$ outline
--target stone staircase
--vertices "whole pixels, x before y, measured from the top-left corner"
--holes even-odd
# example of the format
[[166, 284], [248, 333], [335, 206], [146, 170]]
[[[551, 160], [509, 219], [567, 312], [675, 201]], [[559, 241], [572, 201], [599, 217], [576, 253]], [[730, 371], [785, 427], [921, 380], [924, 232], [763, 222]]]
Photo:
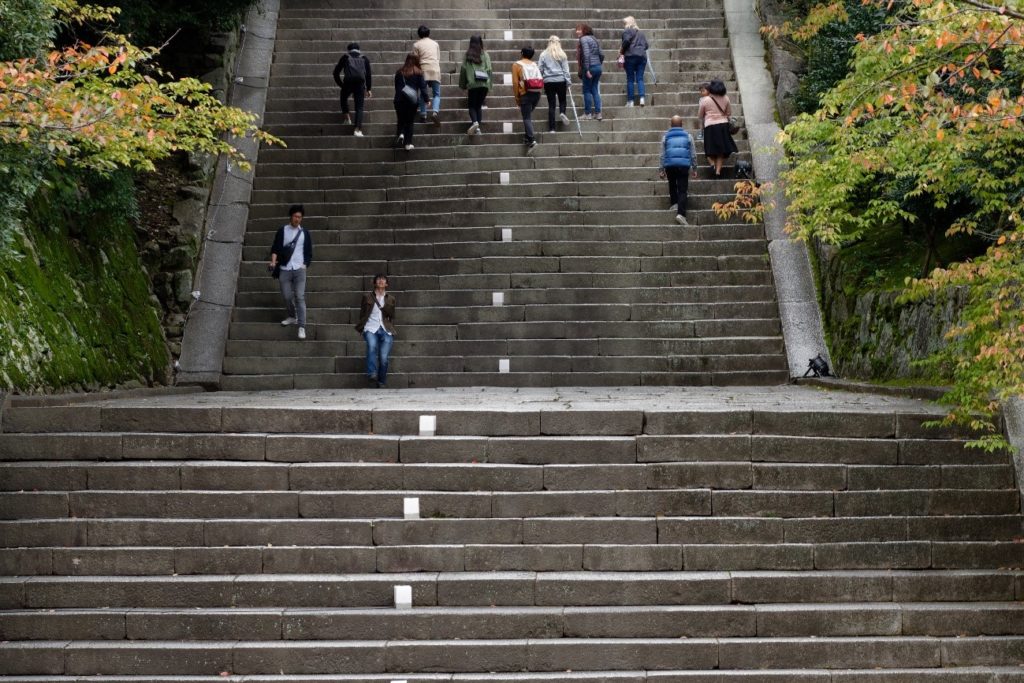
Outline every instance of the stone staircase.
[[[697, 82], [716, 76], [726, 81], [740, 116], [743, 100], [737, 92], [721, 3], [716, 0], [689, 0], [666, 7], [652, 3], [601, 3], [604, 9], [570, 10], [551, 0], [536, 0], [529, 9], [499, 2], [409, 3], [394, 9], [366, 8], [365, 3], [284, 0], [280, 15], [264, 125], [289, 145], [260, 152], [222, 387], [228, 389], [363, 387], [364, 342], [353, 330], [360, 298], [375, 272], [388, 272], [400, 306], [390, 386], [758, 385], [783, 383], [788, 377], [763, 226], [719, 221], [710, 206], [730, 196], [735, 181], [710, 179], [707, 167], [691, 186], [687, 229], [674, 224], [664, 182], [657, 179], [660, 139], [672, 114], [683, 113], [689, 131], [697, 130]], [[571, 53], [575, 23], [591, 22], [609, 58], [602, 82], [605, 121], [584, 121], [582, 137], [572, 124], [546, 133], [546, 99], [535, 115], [540, 145], [534, 157], [525, 156], [520, 117], [502, 77], [527, 42], [542, 50], [549, 35], [558, 34]], [[442, 125], [417, 125], [413, 153], [395, 148], [392, 76], [423, 21], [443, 48]], [[284, 222], [288, 204], [303, 202], [317, 249], [307, 288], [309, 340], [297, 342], [294, 328], [282, 330], [280, 297], [264, 266], [274, 232]], [[342, 124], [331, 71], [345, 43], [357, 40], [374, 65], [375, 97], [368, 101], [363, 139]], [[622, 17], [633, 13], [649, 37], [658, 84], [649, 86], [647, 107], [625, 108], [624, 74], [614, 66]], [[495, 65], [497, 85], [488, 97], [482, 136], [467, 138], [468, 117], [456, 73], [471, 34], [480, 32]], [[499, 359], [509, 359], [510, 373], [499, 373]], [[748, 142], [738, 139], [742, 157], [749, 158]], [[492, 305], [495, 292], [504, 294], [504, 306]], [[572, 88], [582, 108], [579, 82]]]
[[[56, 406], [23, 398], [5, 411], [0, 445], [0, 674], [10, 681], [381, 681], [754, 683], [1024, 682], [1024, 529], [1010, 460], [963, 448], [963, 442], [920, 425], [937, 411], [924, 403], [789, 387], [760, 389], [409, 390], [400, 394], [344, 391], [192, 394]], [[412, 587], [413, 609], [393, 608], [395, 585]], [[418, 436], [419, 415], [435, 414], [438, 436]], [[405, 497], [419, 498], [421, 519], [402, 519]]]

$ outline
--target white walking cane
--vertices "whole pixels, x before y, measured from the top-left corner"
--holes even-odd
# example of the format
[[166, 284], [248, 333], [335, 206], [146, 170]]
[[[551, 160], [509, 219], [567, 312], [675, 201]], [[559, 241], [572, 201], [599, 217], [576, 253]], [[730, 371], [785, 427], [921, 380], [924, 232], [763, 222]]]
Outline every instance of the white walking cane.
[[657, 84], [657, 75], [653, 66], [653, 62], [651, 59], [651, 51], [652, 50], [648, 49], [646, 58], [647, 66], [651, 73], [652, 77], [652, 84]]
[[579, 134], [582, 138], [582, 130], [578, 115], [577, 108], [571, 91], [571, 87], [567, 83], [567, 96], [571, 104], [574, 117]]

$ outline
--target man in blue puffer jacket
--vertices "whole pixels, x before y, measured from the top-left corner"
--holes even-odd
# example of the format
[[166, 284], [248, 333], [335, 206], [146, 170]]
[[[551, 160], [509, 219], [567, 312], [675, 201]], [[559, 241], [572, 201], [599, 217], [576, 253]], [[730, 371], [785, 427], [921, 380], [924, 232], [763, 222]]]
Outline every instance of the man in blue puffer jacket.
[[692, 168], [693, 179], [697, 177], [697, 156], [693, 139], [683, 127], [683, 118], [677, 114], [671, 118], [671, 127], [663, 137], [660, 177], [668, 179], [670, 200], [673, 205], [669, 208], [677, 210], [676, 222], [684, 226], [688, 225], [685, 215], [686, 211], [688, 180]]

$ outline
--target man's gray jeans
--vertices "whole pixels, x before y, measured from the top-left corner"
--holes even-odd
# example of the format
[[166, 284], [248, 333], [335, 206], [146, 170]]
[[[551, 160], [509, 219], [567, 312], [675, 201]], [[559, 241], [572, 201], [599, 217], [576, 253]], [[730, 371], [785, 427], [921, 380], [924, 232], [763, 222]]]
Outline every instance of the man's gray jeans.
[[306, 305], [305, 300], [306, 268], [292, 270], [281, 270], [279, 279], [281, 291], [287, 310], [287, 317], [296, 318], [299, 327], [304, 327], [306, 322]]

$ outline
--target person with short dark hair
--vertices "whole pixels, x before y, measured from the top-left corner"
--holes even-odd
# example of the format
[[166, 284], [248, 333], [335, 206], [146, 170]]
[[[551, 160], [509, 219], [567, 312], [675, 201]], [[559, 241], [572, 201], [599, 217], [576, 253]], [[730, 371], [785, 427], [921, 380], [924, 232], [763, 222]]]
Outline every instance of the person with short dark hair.
[[413, 44], [412, 51], [418, 56], [426, 83], [432, 92], [420, 102], [419, 109], [421, 121], [426, 122], [426, 105], [429, 100], [431, 104], [431, 119], [435, 125], [440, 125], [440, 119], [439, 114], [441, 101], [440, 64], [440, 49], [438, 43], [430, 38], [430, 29], [424, 25], [420, 25], [417, 31], [419, 39]]
[[387, 293], [388, 277], [384, 274], [376, 274], [373, 278], [374, 291], [366, 293], [361, 301], [360, 316], [356, 329], [361, 333], [366, 343], [366, 375], [370, 383], [382, 389], [386, 386], [389, 358], [395, 335], [394, 320], [396, 305], [396, 297]]
[[544, 85], [539, 67], [532, 59], [536, 51], [528, 45], [521, 48], [521, 59], [512, 64], [513, 95], [522, 115], [524, 126], [524, 141], [527, 147], [527, 154], [533, 154], [537, 145], [532, 120], [532, 115], [539, 102]]
[[583, 83], [584, 111], [584, 118], [602, 121], [602, 104], [600, 92], [600, 80], [603, 70], [604, 55], [591, 27], [585, 23], [579, 23], [576, 28], [576, 35], [579, 40], [577, 47], [577, 61], [579, 69], [579, 75]]
[[306, 339], [306, 311], [305, 292], [307, 269], [313, 258], [313, 247], [311, 237], [301, 224], [305, 212], [303, 205], [291, 205], [288, 210], [290, 222], [277, 231], [271, 249], [270, 267], [273, 271], [279, 267], [279, 281], [281, 293], [285, 303], [287, 317], [281, 322], [282, 326], [298, 325], [298, 339], [302, 340]]
[[397, 143], [407, 151], [415, 149], [412, 143], [415, 118], [418, 105], [421, 98], [427, 95], [427, 86], [418, 56], [411, 52], [406, 57], [404, 64], [395, 74], [394, 80], [395, 92], [393, 103], [397, 118]]
[[725, 84], [720, 80], [712, 80], [701, 87], [708, 93], [700, 99], [698, 118], [704, 130], [704, 151], [710, 165], [714, 166], [714, 177], [721, 177], [721, 171], [724, 161], [738, 150], [729, 130], [732, 111]]
[[358, 43], [350, 43], [335, 67], [333, 77], [336, 83], [341, 89], [340, 100], [344, 123], [353, 123], [349, 110], [348, 101], [350, 95], [353, 99], [355, 108], [354, 129], [353, 135], [357, 137], [363, 137], [362, 127], [364, 112], [365, 98], [372, 98], [372, 72], [369, 59], [361, 53]]
[[688, 225], [686, 216], [688, 181], [690, 173], [696, 178], [697, 157], [695, 145], [692, 137], [683, 127], [682, 116], [676, 115], [671, 118], [671, 126], [662, 139], [662, 149], [660, 177], [668, 180], [670, 201], [676, 211], [676, 222], [684, 226]]
[[490, 57], [484, 49], [482, 37], [474, 34], [470, 39], [468, 48], [459, 75], [459, 88], [467, 91], [467, 107], [471, 125], [467, 131], [467, 135], [476, 135], [481, 133], [480, 127], [482, 123], [483, 111], [483, 105], [489, 92], [492, 80], [492, 66]]

